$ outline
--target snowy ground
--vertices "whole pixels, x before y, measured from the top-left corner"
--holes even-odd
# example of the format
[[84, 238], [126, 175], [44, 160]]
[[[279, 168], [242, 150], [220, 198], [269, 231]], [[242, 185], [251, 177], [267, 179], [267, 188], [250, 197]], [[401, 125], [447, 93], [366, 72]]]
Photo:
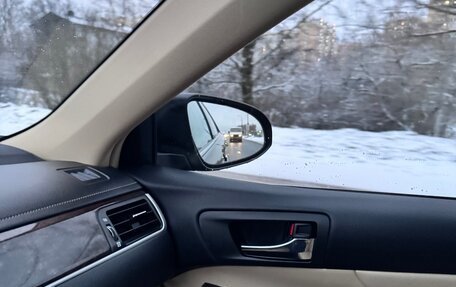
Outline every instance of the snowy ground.
[[232, 172], [270, 178], [286, 179], [294, 182], [299, 185], [309, 183], [381, 192], [419, 194], [456, 197], [456, 140], [418, 135], [411, 132], [396, 131], [390, 132], [367, 132], [351, 129], [345, 129], [328, 131], [307, 129], [273, 128], [273, 144], [270, 150], [261, 157], [247, 164], [228, 169]]
[[23, 105], [17, 105], [10, 103], [4, 103], [0, 102], [0, 137], [9, 135], [21, 130], [37, 122], [48, 115], [50, 113], [49, 109], [34, 107]]
[[[448, 139], [418, 135], [414, 133], [400, 131], [375, 133], [349, 129], [345, 129], [328, 131], [296, 128], [275, 128], [273, 130], [273, 144], [270, 150], [261, 157], [247, 164], [229, 169], [229, 172], [264, 178], [287, 180], [293, 184], [302, 185], [336, 186], [342, 188], [394, 193], [405, 193], [456, 197], [456, 139]], [[0, 102], [0, 135], [8, 135], [27, 127], [45, 117], [51, 110]]]

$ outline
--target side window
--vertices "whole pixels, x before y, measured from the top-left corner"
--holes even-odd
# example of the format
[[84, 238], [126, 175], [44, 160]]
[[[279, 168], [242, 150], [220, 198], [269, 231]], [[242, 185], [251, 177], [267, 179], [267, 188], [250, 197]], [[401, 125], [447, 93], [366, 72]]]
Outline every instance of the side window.
[[201, 93], [241, 101], [257, 107], [267, 115], [273, 126], [273, 144], [270, 150], [261, 157], [247, 164], [232, 168], [227, 171], [255, 180], [314, 187], [444, 196], [456, 196], [456, 43], [456, 3], [443, 0], [415, 1], [394, 0], [388, 1], [362, 0], [331, 1], [316, 0], [305, 7], [243, 48], [191, 86], [187, 91]]
[[208, 125], [205, 117], [198, 103], [196, 102], [190, 102], [187, 107], [191, 132], [196, 146], [199, 150], [203, 148], [212, 140], [212, 136]]

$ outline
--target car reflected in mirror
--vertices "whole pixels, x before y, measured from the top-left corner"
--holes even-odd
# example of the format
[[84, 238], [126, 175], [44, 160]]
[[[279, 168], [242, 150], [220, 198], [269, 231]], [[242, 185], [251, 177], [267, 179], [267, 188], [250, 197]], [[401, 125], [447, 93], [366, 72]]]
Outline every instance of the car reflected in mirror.
[[195, 93], [182, 93], [164, 106], [143, 123], [141, 131], [147, 134], [153, 129], [152, 135], [156, 134], [157, 148], [157, 155], [155, 161], [158, 165], [186, 170], [201, 171], [211, 171], [225, 169], [246, 163], [259, 157], [267, 151], [272, 145], [272, 129], [270, 121], [263, 113], [254, 107], [246, 104], [226, 99]]
[[252, 115], [247, 112], [229, 106], [218, 104], [199, 101], [194, 100], [188, 103], [187, 109], [191, 133], [195, 145], [202, 160], [208, 165], [215, 166], [242, 160], [253, 156], [263, 149], [265, 142], [263, 128], [258, 120]]

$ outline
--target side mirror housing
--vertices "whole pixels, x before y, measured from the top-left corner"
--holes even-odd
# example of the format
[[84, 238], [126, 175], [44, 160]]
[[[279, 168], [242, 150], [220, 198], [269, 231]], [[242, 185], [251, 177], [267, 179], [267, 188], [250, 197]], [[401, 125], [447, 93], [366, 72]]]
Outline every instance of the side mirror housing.
[[157, 156], [156, 161], [160, 165], [189, 170], [196, 170], [201, 171], [222, 169], [246, 163], [260, 156], [269, 149], [272, 143], [272, 131], [271, 124], [265, 115], [254, 107], [234, 101], [198, 94], [181, 94], [163, 107], [155, 114], [157, 145]]
[[270, 122], [264, 114], [254, 107], [234, 101], [198, 94], [186, 94], [180, 95], [172, 100], [154, 114], [156, 130], [156, 160], [157, 164], [181, 169], [198, 171], [217, 170], [239, 165], [250, 161], [260, 156], [269, 149], [272, 143], [272, 130]]

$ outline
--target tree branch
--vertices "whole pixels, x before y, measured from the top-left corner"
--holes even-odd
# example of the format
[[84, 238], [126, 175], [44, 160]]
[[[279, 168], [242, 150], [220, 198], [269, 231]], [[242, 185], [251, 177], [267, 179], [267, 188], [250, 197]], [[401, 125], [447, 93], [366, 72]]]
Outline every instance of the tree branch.
[[454, 15], [456, 15], [456, 12], [445, 9], [439, 6], [429, 4], [422, 2], [418, 0], [414, 0], [417, 6], [420, 6], [424, 8], [445, 14]]
[[223, 80], [218, 81], [214, 81], [207, 79], [206, 79], [209, 83], [209, 85], [218, 84], [239, 84], [240, 86], [241, 82], [239, 81]]
[[412, 34], [409, 36], [414, 37], [421, 37], [438, 36], [447, 34], [456, 33], [456, 30], [448, 30], [446, 31], [442, 31], [429, 33], [419, 34]]
[[235, 69], [237, 69], [239, 71], [241, 68], [241, 64], [236, 60], [232, 57], [229, 57], [228, 60], [232, 63], [233, 63]]
[[299, 21], [297, 21], [295, 25], [290, 28], [283, 30], [273, 34], [266, 34], [264, 35], [259, 39], [264, 38], [270, 36], [280, 36], [280, 37], [277, 41], [278, 44], [273, 48], [269, 50], [269, 52], [265, 55], [252, 64], [254, 65], [254, 66], [262, 62], [267, 59], [270, 55], [276, 51], [281, 49], [283, 44], [284, 40], [290, 37], [292, 32], [300, 26], [301, 24], [306, 22], [310, 17], [314, 15], [332, 2], [334, 0], [330, 0], [326, 1], [320, 5], [318, 7], [308, 14], [304, 15]]
[[276, 84], [270, 85], [265, 87], [261, 87], [253, 90], [253, 93], [259, 93], [257, 92], [267, 91], [273, 89], [279, 88], [287, 85], [288, 83], [289, 82], [284, 82], [286, 83]]

